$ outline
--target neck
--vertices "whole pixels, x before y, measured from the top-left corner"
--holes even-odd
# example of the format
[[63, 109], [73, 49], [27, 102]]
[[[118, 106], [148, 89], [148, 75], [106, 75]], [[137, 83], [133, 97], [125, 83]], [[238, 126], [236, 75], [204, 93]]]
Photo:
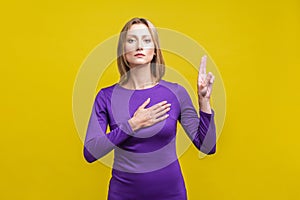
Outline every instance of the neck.
[[124, 85], [126, 88], [131, 89], [144, 89], [152, 87], [157, 84], [156, 79], [152, 76], [150, 68], [150, 63], [149, 63], [145, 65], [134, 66], [134, 67], [130, 69], [130, 76], [128, 80]]

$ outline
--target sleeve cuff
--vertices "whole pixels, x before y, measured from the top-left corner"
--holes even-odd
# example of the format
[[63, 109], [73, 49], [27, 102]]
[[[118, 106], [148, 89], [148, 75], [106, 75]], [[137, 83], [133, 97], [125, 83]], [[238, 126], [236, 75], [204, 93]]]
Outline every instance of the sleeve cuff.
[[126, 121], [120, 125], [120, 129], [125, 133], [131, 136], [133, 136], [135, 133], [132, 129], [128, 121], [129, 120]]
[[209, 114], [211, 113], [208, 113], [201, 111], [201, 108], [199, 114], [200, 112], [200, 116], [208, 117], [209, 118], [214, 116], [214, 111], [212, 108], [211, 111], [213, 113]]

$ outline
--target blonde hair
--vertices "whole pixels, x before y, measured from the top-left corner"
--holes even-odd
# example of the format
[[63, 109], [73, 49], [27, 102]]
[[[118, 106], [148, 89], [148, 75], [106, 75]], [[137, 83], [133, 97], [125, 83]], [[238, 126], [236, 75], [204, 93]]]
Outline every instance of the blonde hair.
[[162, 78], [165, 72], [165, 65], [164, 61], [160, 47], [158, 35], [157, 31], [153, 24], [149, 21], [143, 18], [134, 18], [130, 20], [129, 20], [122, 29], [119, 37], [117, 53], [118, 55], [117, 61], [119, 73], [120, 73], [120, 83], [125, 83], [128, 81], [130, 74], [130, 68], [125, 56], [125, 45], [127, 33], [131, 26], [135, 24], [142, 24], [146, 25], [152, 37], [152, 38], [154, 45], [154, 54], [153, 58], [150, 63], [151, 73], [156, 79], [157, 83]]

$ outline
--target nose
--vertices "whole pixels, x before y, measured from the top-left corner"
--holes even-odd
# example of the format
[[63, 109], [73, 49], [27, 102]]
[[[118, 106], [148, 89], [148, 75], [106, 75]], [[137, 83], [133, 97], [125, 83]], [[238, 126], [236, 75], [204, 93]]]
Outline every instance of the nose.
[[143, 50], [143, 44], [141, 40], [138, 40], [137, 45], [137, 50]]

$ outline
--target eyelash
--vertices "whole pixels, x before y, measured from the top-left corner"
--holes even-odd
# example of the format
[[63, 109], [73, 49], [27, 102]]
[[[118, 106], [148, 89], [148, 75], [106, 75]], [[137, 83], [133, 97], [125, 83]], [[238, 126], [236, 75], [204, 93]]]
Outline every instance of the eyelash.
[[134, 40], [132, 39], [128, 39], [127, 42], [130, 43], [134, 42]]
[[[129, 43], [131, 43], [137, 40], [132, 39], [128, 39], [127, 42]], [[145, 39], [143, 40], [147, 43], [150, 43], [151, 41], [151, 39]]]

